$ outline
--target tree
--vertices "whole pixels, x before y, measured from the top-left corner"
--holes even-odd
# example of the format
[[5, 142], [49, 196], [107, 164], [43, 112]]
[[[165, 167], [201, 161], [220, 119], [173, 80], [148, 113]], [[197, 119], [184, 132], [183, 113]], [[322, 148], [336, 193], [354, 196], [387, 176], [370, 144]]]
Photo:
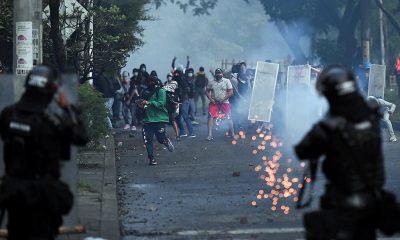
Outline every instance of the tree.
[[[88, 74], [95, 71], [97, 74], [108, 73], [113, 73], [122, 68], [125, 64], [130, 52], [136, 50], [144, 44], [142, 40], [143, 34], [143, 29], [140, 25], [140, 21], [152, 19], [146, 15], [146, 11], [144, 7], [149, 1], [145, 0], [128, 1], [128, 0], [119, 1], [113, 0], [106, 1], [96, 0], [85, 0], [80, 2], [87, 10], [87, 16], [74, 5], [73, 16], [65, 16], [59, 11], [60, 7], [58, 1], [49, 1], [50, 5], [50, 28], [46, 24], [45, 31], [45, 35], [50, 37], [43, 39], [48, 39], [44, 45], [45, 58], [46, 62], [51, 62], [61, 70], [64, 70], [64, 66], [71, 68], [80, 73], [82, 83], [92, 77]], [[65, 42], [61, 36], [62, 30], [66, 28], [71, 28], [76, 30]], [[71, 18], [76, 19], [76, 21], [66, 21]], [[52, 11], [55, 12], [52, 16]]]
[[[361, 63], [362, 56], [361, 51], [362, 13], [367, 11], [371, 13], [367, 16], [372, 24], [365, 23], [371, 28], [371, 39], [379, 39], [376, 29], [373, 25], [378, 22], [378, 7], [382, 8], [391, 25], [389, 31], [395, 30], [400, 34], [400, 24], [396, 24], [398, 18], [393, 12], [399, 12], [400, 6], [400, 2], [394, 3], [394, 1], [384, 1], [384, 6], [381, 7], [378, 0], [335, 0], [257, 0], [262, 4], [266, 14], [270, 17], [270, 21], [275, 23], [279, 31], [292, 51], [298, 63], [305, 63], [310, 56], [304, 52], [299, 41], [300, 38], [305, 36], [310, 38], [312, 46], [312, 53], [323, 63], [329, 63], [338, 62], [349, 65], [353, 65]], [[208, 14], [218, 4], [218, 0], [189, 0], [185, 1], [163, 0], [152, 0], [157, 7], [163, 4], [172, 3], [177, 4], [183, 11], [191, 11], [193, 15]], [[377, 55], [379, 49], [372, 46], [373, 51], [372, 55]], [[399, 46], [398, 41], [390, 41], [391, 46]]]
[[10, 0], [0, 0], [0, 7], [1, 11], [0, 18], [0, 60], [2, 64], [10, 68], [12, 68], [12, 63], [13, 53], [12, 51], [13, 39], [12, 24], [13, 26], [12, 19], [13, 14], [12, 9], [12, 1]]

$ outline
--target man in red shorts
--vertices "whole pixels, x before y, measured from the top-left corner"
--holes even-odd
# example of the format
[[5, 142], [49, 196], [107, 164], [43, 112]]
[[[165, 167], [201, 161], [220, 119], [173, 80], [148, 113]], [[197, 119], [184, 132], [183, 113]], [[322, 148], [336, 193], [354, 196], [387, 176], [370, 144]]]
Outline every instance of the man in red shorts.
[[230, 80], [223, 77], [223, 73], [222, 69], [218, 68], [215, 71], [215, 77], [214, 81], [210, 81], [206, 89], [206, 95], [210, 101], [209, 107], [208, 129], [208, 137], [205, 139], [209, 141], [213, 140], [212, 130], [213, 124], [214, 119], [218, 120], [227, 119], [230, 133], [230, 136], [233, 137], [234, 135], [233, 123], [231, 117], [231, 106], [229, 102], [229, 98], [233, 95], [233, 88]]

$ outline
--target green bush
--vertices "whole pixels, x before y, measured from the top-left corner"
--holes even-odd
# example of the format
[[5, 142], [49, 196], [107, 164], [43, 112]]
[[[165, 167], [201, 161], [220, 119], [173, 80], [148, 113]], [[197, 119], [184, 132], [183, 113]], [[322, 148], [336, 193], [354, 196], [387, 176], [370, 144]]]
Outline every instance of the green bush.
[[92, 85], [86, 83], [79, 86], [78, 92], [83, 113], [82, 115], [82, 119], [86, 127], [90, 141], [87, 146], [89, 148], [97, 148], [100, 138], [108, 132], [108, 129], [105, 120], [107, 116], [107, 110], [105, 106], [105, 100], [102, 96], [102, 94], [95, 89]]

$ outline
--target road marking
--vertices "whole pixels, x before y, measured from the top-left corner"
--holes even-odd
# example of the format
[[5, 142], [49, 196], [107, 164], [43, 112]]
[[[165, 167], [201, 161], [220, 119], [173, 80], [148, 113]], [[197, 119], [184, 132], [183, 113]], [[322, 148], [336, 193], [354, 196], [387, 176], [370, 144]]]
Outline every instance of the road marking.
[[[400, 238], [379, 238], [376, 240], [400, 240]], [[298, 240], [306, 240], [304, 239], [300, 238], [302, 239], [295, 239]]]
[[280, 233], [284, 234], [285, 233], [300, 233], [304, 232], [304, 228], [260, 228], [258, 229], [242, 229], [223, 231], [225, 230], [193, 230], [183, 231], [177, 232], [178, 235], [185, 236], [207, 235], [237, 235], [258, 234], [269, 234]]

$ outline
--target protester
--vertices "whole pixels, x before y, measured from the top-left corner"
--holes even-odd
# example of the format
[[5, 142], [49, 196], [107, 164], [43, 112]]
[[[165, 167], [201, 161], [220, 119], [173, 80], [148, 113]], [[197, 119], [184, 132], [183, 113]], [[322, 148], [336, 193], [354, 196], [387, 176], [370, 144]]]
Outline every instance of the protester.
[[212, 131], [213, 127], [213, 123], [216, 118], [218, 120], [223, 119], [227, 119], [229, 127], [229, 136], [234, 137], [234, 133], [233, 124], [231, 117], [231, 106], [229, 103], [229, 99], [233, 94], [233, 88], [231, 82], [227, 79], [223, 77], [223, 73], [222, 69], [218, 68], [215, 71], [215, 81], [210, 81], [207, 87], [206, 91], [206, 95], [210, 102], [209, 106], [208, 133], [208, 137], [205, 139], [209, 141], [213, 140], [213, 136]]
[[[136, 105], [134, 101], [138, 99], [133, 99], [138, 96], [137, 87], [136, 89], [135, 80], [135, 76], [130, 79], [129, 78], [129, 73], [125, 71], [122, 75], [123, 79], [123, 83], [125, 94], [123, 104], [123, 115], [125, 124], [124, 126], [124, 130], [129, 130], [135, 131], [136, 129], [135, 123], [136, 119]], [[137, 71], [134, 71], [133, 74], [137, 74]]]
[[95, 76], [94, 81], [94, 85], [97, 90], [101, 93], [106, 100], [105, 103], [106, 108], [108, 112], [108, 115], [106, 119], [107, 125], [109, 129], [113, 129], [112, 120], [111, 122], [112, 112], [112, 108], [114, 100], [114, 96], [120, 85], [116, 85], [112, 82], [106, 77], [102, 74], [100, 74]]
[[389, 142], [396, 142], [397, 140], [393, 129], [392, 124], [389, 118], [394, 112], [396, 108], [396, 105], [387, 101], [383, 100], [383, 99], [372, 96], [369, 96], [367, 101], [378, 106], [382, 109], [382, 117], [384, 122], [386, 126], [390, 137], [389, 138]]
[[2, 74], [6, 74], [6, 72], [7, 72], [5, 67], [3, 66], [1, 60], [0, 63], [0, 76]]
[[115, 126], [117, 122], [118, 121], [122, 119], [121, 117], [122, 107], [126, 91], [124, 88], [120, 74], [115, 74], [111, 79], [112, 83], [117, 90], [115, 94], [114, 95], [114, 99], [112, 107], [113, 115], [113, 120]]
[[[182, 71], [183, 73], [186, 68], [187, 70], [190, 66], [190, 58], [191, 57], [187, 56], [187, 60], [186, 67], [184, 70], [183, 67], [182, 65], [178, 65], [182, 67]], [[175, 71], [176, 69], [176, 65], [175, 67], [176, 61], [176, 59], [178, 58], [174, 57], [171, 64], [172, 70]]]
[[198, 102], [199, 98], [201, 99], [202, 107], [202, 111], [203, 115], [206, 115], [206, 100], [205, 91], [206, 87], [208, 84], [208, 79], [205, 73], [204, 68], [205, 67], [200, 67], [198, 72], [195, 77], [195, 86], [194, 95], [195, 115], [197, 115], [198, 109]]
[[[149, 76], [150, 76], [146, 70], [146, 66], [145, 64], [141, 64], [139, 68], [139, 70], [137, 78], [137, 90], [140, 98], [142, 97], [144, 92], [147, 90], [148, 86], [148, 82]], [[138, 123], [142, 123], [145, 113], [143, 108], [137, 108], [137, 115], [136, 113], [137, 121]]]
[[188, 96], [190, 106], [189, 111], [189, 116], [191, 120], [193, 125], [197, 125], [199, 124], [195, 119], [194, 115], [195, 115], [194, 111], [195, 111], [194, 99], [195, 87], [195, 80], [194, 69], [192, 68], [188, 68], [185, 72], [185, 78], [187, 86], [189, 87]]
[[142, 96], [144, 100], [138, 100], [138, 104], [140, 107], [145, 109], [145, 118], [143, 119], [144, 125], [142, 131], [143, 137], [147, 152], [150, 165], [157, 165], [157, 161], [154, 157], [153, 148], [153, 139], [155, 134], [158, 143], [165, 145], [170, 152], [174, 151], [174, 147], [171, 142], [166, 136], [166, 124], [169, 121], [167, 108], [166, 103], [166, 91], [159, 84], [158, 80], [155, 76], [151, 76], [148, 81], [148, 87]]
[[69, 102], [65, 94], [59, 90], [56, 72], [48, 66], [40, 65], [33, 68], [26, 78], [25, 86], [26, 90], [18, 102], [4, 109], [0, 115], [0, 136], [4, 143], [4, 157], [5, 175], [2, 179], [0, 204], [3, 218], [5, 209], [8, 216], [7, 228], [9, 240], [52, 240], [56, 239], [63, 221], [61, 216], [68, 214], [73, 205], [73, 195], [68, 186], [60, 180], [60, 161], [70, 159], [70, 150], [71, 144], [82, 146], [88, 141], [85, 129], [80, 118], [79, 110]]
[[[398, 208], [393, 195], [383, 190], [384, 178], [383, 156], [382, 152], [379, 120], [377, 109], [369, 106], [359, 91], [355, 78], [352, 72], [339, 65], [332, 65], [324, 69], [317, 80], [317, 91], [326, 97], [330, 106], [327, 116], [315, 125], [295, 147], [296, 155], [302, 160], [310, 160], [311, 176], [315, 176], [318, 160], [321, 156], [325, 156], [322, 169], [326, 177], [326, 190], [320, 201], [321, 210], [305, 214], [303, 219], [306, 230], [306, 236], [307, 240], [341, 239], [345, 240], [364, 239], [376, 239], [375, 229], [382, 224], [390, 223], [392, 219], [387, 219], [385, 215], [393, 211], [395, 217], [398, 218]], [[300, 207], [302, 201], [300, 197], [299, 202]]]
[[157, 72], [154, 70], [152, 70], [150, 74], [150, 77], [155, 77], [157, 79], [158, 83], [159, 86], [163, 86], [163, 85], [162, 81], [158, 78]]
[[[180, 137], [188, 137], [186, 136], [193, 138], [197, 136], [193, 133], [193, 128], [192, 121], [190, 118], [190, 109], [191, 107], [189, 98], [192, 92], [191, 89], [190, 84], [186, 76], [182, 71], [182, 70], [179, 66], [175, 72], [175, 81], [179, 83], [178, 84], [180, 94], [179, 99], [181, 104], [180, 109], [180, 118], [178, 123], [180, 135]], [[183, 124], [184, 122], [186, 126], [189, 134], [189, 136], [186, 132]]]
[[178, 86], [177, 82], [173, 80], [173, 76], [170, 72], [167, 75], [167, 80], [164, 85], [164, 89], [166, 90], [167, 98], [167, 108], [169, 117], [169, 121], [171, 124], [174, 130], [176, 137], [176, 141], [180, 141], [179, 129], [177, 124], [176, 117], [179, 116], [179, 101], [177, 96], [175, 92], [178, 87]]

